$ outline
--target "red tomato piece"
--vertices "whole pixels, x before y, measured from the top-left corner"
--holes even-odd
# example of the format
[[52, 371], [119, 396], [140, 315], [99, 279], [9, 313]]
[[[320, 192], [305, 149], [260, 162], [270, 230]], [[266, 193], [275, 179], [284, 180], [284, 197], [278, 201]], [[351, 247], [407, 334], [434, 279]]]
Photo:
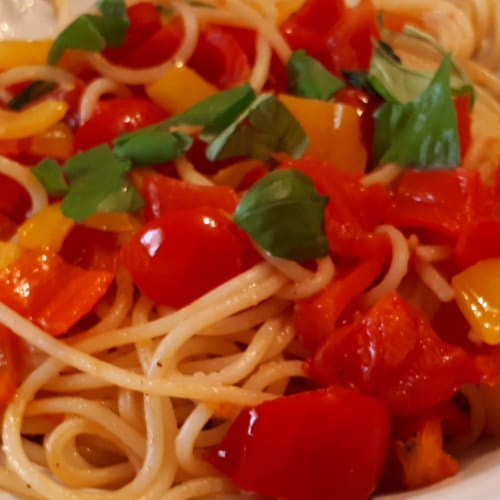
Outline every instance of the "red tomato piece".
[[131, 51], [162, 28], [161, 14], [154, 4], [147, 2], [140, 2], [127, 8], [127, 13], [130, 24], [124, 42], [120, 47], [114, 48], [108, 48], [103, 51], [103, 54], [107, 59], [116, 64], [128, 65], [127, 60]]
[[98, 145], [106, 143], [111, 145], [113, 140], [121, 134], [134, 131], [159, 122], [167, 118], [168, 116], [165, 111], [150, 101], [140, 98], [115, 98], [108, 100], [104, 100], [100, 102], [91, 118], [75, 133], [74, 142], [76, 151], [82, 151], [90, 149]]
[[160, 216], [172, 210], [189, 209], [204, 206], [209, 206], [221, 209], [229, 214], [233, 213], [238, 203], [238, 197], [233, 189], [225, 186], [201, 186], [195, 185], [179, 180], [162, 175], [153, 175], [144, 176], [141, 193], [145, 200], [144, 217], [147, 221]]
[[178, 18], [174, 18], [155, 32], [154, 32], [141, 43], [132, 48], [124, 58], [121, 64], [134, 68], [144, 68], [158, 65], [170, 59], [177, 51], [181, 45], [184, 34], [184, 30], [181, 22]]
[[457, 118], [457, 125], [460, 147], [461, 158], [463, 159], [469, 148], [471, 140], [471, 110], [470, 95], [466, 94], [454, 98], [454, 105]]
[[496, 216], [482, 218], [471, 221], [464, 226], [459, 235], [457, 243], [454, 250], [455, 256], [459, 269], [464, 269], [482, 260], [492, 258], [500, 257], [500, 217]]
[[150, 221], [129, 242], [122, 251], [122, 260], [136, 284], [142, 292], [156, 303], [178, 308], [182, 307], [243, 271], [243, 251], [242, 242], [235, 225], [219, 209], [212, 207], [201, 207], [188, 210], [174, 210]]
[[307, 370], [311, 377], [324, 385], [335, 384], [347, 385], [379, 398], [386, 403], [392, 415], [409, 415], [427, 410], [440, 403], [448, 400], [459, 387], [473, 376], [470, 370], [470, 358], [463, 349], [446, 343], [437, 336], [424, 314], [408, 304], [396, 293], [391, 293], [381, 299], [360, 319], [330, 335], [307, 362]]
[[383, 270], [386, 263], [383, 259], [372, 258], [372, 259], [362, 261], [344, 275], [336, 276], [321, 292], [310, 298], [299, 302], [295, 305], [294, 322], [298, 338], [307, 349], [315, 349], [326, 339], [335, 332], [337, 322], [346, 308], [350, 304], [373, 283]]
[[0, 325], [0, 405], [6, 405], [11, 401], [16, 389], [20, 382], [24, 364], [24, 352], [23, 345], [19, 338], [11, 331], [2, 325]]
[[8, 241], [15, 233], [17, 229], [17, 226], [15, 222], [4, 214], [0, 212], [0, 241]]
[[407, 170], [403, 175], [393, 195], [393, 205], [387, 216], [386, 221], [398, 227], [430, 232], [442, 239], [457, 240], [465, 224], [479, 217], [493, 215], [494, 211], [494, 201], [493, 192], [482, 183], [478, 172], [458, 168], [454, 170], [426, 171]]
[[0, 173], [0, 213], [17, 223], [21, 223], [25, 218], [27, 213], [31, 206], [31, 200], [28, 193], [26, 191], [18, 182]]
[[117, 267], [120, 250], [117, 232], [104, 231], [79, 224], [76, 224], [71, 230], [65, 239], [59, 254], [66, 262], [87, 269], [107, 271], [114, 273]]
[[208, 457], [209, 461], [240, 488], [273, 498], [285, 498], [289, 500], [323, 500], [331, 498], [338, 500], [366, 500], [376, 488], [387, 452], [389, 435], [389, 418], [384, 405], [374, 399], [351, 390], [340, 388], [328, 388], [279, 398], [262, 404], [255, 408], [243, 410], [231, 426], [223, 440]]
[[331, 27], [326, 38], [326, 44], [328, 48], [332, 62], [330, 66], [337, 75], [340, 75], [343, 70], [369, 70], [371, 60], [373, 53], [373, 41], [380, 38], [380, 35], [378, 27], [376, 10], [371, 0], [361, 0], [356, 6], [344, 9], [338, 21]]
[[258, 181], [264, 177], [269, 173], [269, 170], [263, 167], [255, 167], [246, 173], [237, 188], [239, 192], [240, 191], [244, 191], [249, 189]]
[[326, 210], [326, 232], [331, 252], [338, 255], [356, 257], [384, 256], [390, 252], [390, 246], [387, 238], [384, 234], [372, 233], [376, 226], [383, 222], [390, 205], [389, 195], [381, 185], [375, 185], [365, 188], [359, 182], [360, 176], [337, 170], [334, 166], [329, 163], [310, 159], [286, 162], [282, 167], [289, 168], [295, 168], [307, 174], [313, 181], [317, 190], [321, 193], [329, 196], [329, 200]]
[[247, 80], [250, 74], [250, 64], [246, 53], [232, 34], [222, 28], [215, 26], [210, 26], [200, 33], [198, 44], [194, 53], [188, 62], [189, 66], [205, 79], [219, 88], [223, 89], [234, 86]]
[[67, 263], [59, 256], [38, 251], [31, 251], [25, 253], [12, 264], [0, 271], [0, 300], [20, 314], [34, 322], [51, 334], [56, 336], [64, 333], [93, 308], [106, 292], [113, 279], [113, 274], [103, 271], [85, 270]]

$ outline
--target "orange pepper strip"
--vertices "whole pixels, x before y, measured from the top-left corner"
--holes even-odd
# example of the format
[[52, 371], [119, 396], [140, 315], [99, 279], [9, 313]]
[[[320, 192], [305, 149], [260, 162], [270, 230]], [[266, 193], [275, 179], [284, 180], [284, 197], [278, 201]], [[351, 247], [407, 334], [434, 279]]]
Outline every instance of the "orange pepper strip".
[[11, 265], [0, 271], [0, 300], [50, 333], [55, 336], [63, 334], [94, 307], [106, 292], [113, 279], [113, 275], [106, 271], [87, 270], [67, 263], [60, 257], [53, 253], [45, 253], [41, 251], [27, 251]]

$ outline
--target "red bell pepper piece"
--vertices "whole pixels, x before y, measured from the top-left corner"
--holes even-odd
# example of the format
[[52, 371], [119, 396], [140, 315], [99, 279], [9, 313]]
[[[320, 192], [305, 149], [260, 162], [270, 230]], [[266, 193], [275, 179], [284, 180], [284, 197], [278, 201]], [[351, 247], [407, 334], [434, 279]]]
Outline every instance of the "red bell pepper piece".
[[493, 192], [482, 183], [478, 172], [458, 168], [454, 170], [426, 171], [407, 170], [402, 176], [393, 196], [393, 205], [386, 218], [387, 222], [401, 228], [406, 228], [416, 231], [430, 232], [439, 239], [456, 241], [465, 225], [479, 217], [493, 215], [494, 211], [494, 199]]
[[307, 349], [315, 349], [326, 339], [334, 333], [338, 321], [345, 309], [362, 293], [373, 283], [383, 270], [385, 263], [384, 259], [373, 258], [361, 262], [343, 276], [336, 276], [321, 292], [310, 298], [299, 302], [295, 305], [294, 322], [298, 338]]
[[0, 324], [0, 405], [7, 405], [14, 394], [16, 389], [20, 382], [24, 364], [24, 349], [21, 340], [8, 329]]
[[383, 222], [390, 205], [389, 195], [381, 185], [373, 185], [367, 188], [363, 187], [360, 183], [360, 175], [339, 171], [332, 165], [326, 162], [308, 159], [287, 162], [281, 167], [286, 168], [295, 168], [307, 174], [313, 181], [317, 190], [321, 193], [329, 196], [326, 212], [325, 228], [331, 252], [340, 256], [359, 257], [383, 256], [390, 253], [390, 244], [385, 234], [372, 233], [376, 226]]
[[328, 388], [279, 398], [262, 404], [252, 409], [243, 410], [234, 422], [220, 444], [209, 454], [208, 459], [215, 467], [225, 474], [240, 488], [274, 498], [285, 498], [291, 500], [321, 500], [332, 498], [339, 500], [366, 500], [375, 490], [386, 457], [389, 435], [389, 422], [386, 409], [379, 401], [351, 390], [340, 388]]
[[229, 214], [233, 213], [238, 203], [238, 197], [233, 189], [226, 186], [202, 186], [190, 184], [184, 181], [157, 174], [153, 174], [144, 176], [141, 193], [145, 200], [144, 217], [147, 221], [160, 216], [172, 210], [187, 209], [195, 208], [203, 206], [209, 206], [221, 209]]
[[307, 371], [312, 378], [324, 385], [340, 384], [352, 387], [379, 398], [386, 403], [392, 415], [410, 415], [425, 411], [442, 402], [447, 401], [462, 384], [475, 379], [469, 356], [464, 349], [447, 344], [437, 336], [424, 314], [408, 304], [396, 293], [391, 293], [381, 299], [360, 319], [330, 335], [307, 362]]
[[0, 300], [53, 335], [57, 336], [64, 333], [93, 308], [106, 292], [113, 279], [113, 274], [103, 271], [85, 270], [67, 263], [59, 256], [38, 251], [25, 253], [12, 264], [0, 272]]

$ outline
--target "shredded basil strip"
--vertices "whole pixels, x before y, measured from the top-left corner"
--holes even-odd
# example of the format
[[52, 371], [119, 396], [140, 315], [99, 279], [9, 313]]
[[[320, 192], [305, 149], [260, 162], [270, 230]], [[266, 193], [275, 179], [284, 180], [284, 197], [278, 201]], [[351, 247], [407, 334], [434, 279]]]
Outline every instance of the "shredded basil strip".
[[68, 184], [67, 184], [60, 166], [53, 158], [46, 158], [30, 170], [34, 174], [44, 187], [48, 194], [52, 196], [63, 196], [68, 192], [69, 188]]
[[242, 229], [248, 233], [257, 244], [275, 256], [296, 261], [302, 261], [322, 257], [328, 255], [328, 242], [324, 231], [325, 207], [328, 201], [328, 197], [322, 196], [315, 190], [312, 180], [305, 174], [292, 168], [273, 171], [253, 185], [240, 202], [234, 214], [234, 221]]
[[389, 101], [382, 105], [375, 113], [375, 134], [373, 148], [373, 154], [375, 162], [380, 165], [393, 162], [406, 167], [412, 167], [424, 169], [433, 169], [452, 168], [458, 166], [460, 162], [460, 148], [457, 127], [457, 121], [450, 84], [452, 67], [450, 56], [446, 56], [428, 87], [416, 100], [406, 103], [393, 102]]
[[57, 87], [57, 83], [41, 80], [36, 80], [27, 86], [16, 95], [7, 103], [7, 107], [12, 110], [17, 111], [21, 110], [25, 106], [49, 93]]
[[68, 49], [77, 49], [92, 52], [100, 52], [106, 47], [118, 47], [123, 43], [129, 24], [124, 0], [103, 0], [99, 5], [102, 15], [100, 16], [89, 14], [85, 14], [80, 16], [61, 32], [54, 42], [49, 52], [48, 59], [48, 64], [53, 65], [57, 64], [64, 53]]
[[301, 49], [294, 51], [288, 61], [287, 70], [289, 89], [289, 93], [295, 95], [302, 97], [327, 101], [331, 99], [338, 91], [345, 87], [345, 83], [341, 80], [337, 78], [318, 61]]

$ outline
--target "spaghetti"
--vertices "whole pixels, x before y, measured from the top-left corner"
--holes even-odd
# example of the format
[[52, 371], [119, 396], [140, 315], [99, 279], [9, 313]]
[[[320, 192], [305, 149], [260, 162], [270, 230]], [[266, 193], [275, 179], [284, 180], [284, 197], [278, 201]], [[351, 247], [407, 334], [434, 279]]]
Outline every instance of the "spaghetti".
[[[5, 337], [5, 387], [2, 444], [6, 464], [0, 468], [0, 487], [22, 498], [228, 499], [250, 494], [302, 499], [331, 495], [358, 500], [385, 489], [425, 486], [456, 473], [457, 463], [446, 451], [472, 446], [484, 433], [497, 435], [499, 338], [476, 314], [470, 290], [488, 295], [488, 276], [500, 271], [496, 183], [500, 159], [499, 116], [500, 8], [495, 2], [474, 0], [361, 0], [357, 2], [208, 0], [202, 2], [160, 1], [128, 2], [126, 31], [121, 45], [107, 41], [99, 51], [69, 44], [58, 64], [14, 67], [0, 73], [0, 118], [25, 119], [25, 110], [47, 101], [65, 102], [65, 117], [47, 116], [47, 130], [10, 137], [0, 122], [0, 188], [7, 201], [0, 203], [0, 334]], [[432, 87], [452, 51], [454, 73], [447, 83], [458, 162], [453, 165], [407, 165], [401, 157], [380, 162], [371, 149], [385, 107], [396, 115], [418, 105], [419, 95], [404, 104], [373, 83], [370, 64], [377, 51], [386, 48], [385, 75], [408, 66]], [[292, 58], [301, 56], [302, 73], [314, 79], [314, 93], [335, 76], [339, 88], [323, 99], [292, 90]], [[139, 161], [130, 141], [146, 139], [153, 151], [157, 134], [165, 134], [179, 152], [157, 161]], [[289, 231], [274, 239], [254, 225], [286, 197], [286, 211], [273, 217]], [[57, 85], [16, 112], [9, 109], [15, 96], [40, 80]], [[80, 185], [96, 176], [91, 164], [108, 168], [122, 173], [102, 175], [102, 193]], [[64, 173], [56, 191], [42, 169], [48, 156]], [[58, 29], [71, 29], [67, 2], [54, 2]], [[439, 143], [418, 150], [426, 159], [446, 147]], [[264, 430], [278, 405], [284, 421]], [[420, 463], [438, 464], [430, 475], [419, 476]], [[341, 461], [359, 472], [344, 481]], [[159, 261], [170, 230], [169, 262]], [[372, 425], [354, 426], [366, 408]], [[97, 199], [90, 214], [78, 215], [91, 197]], [[339, 478], [319, 477], [325, 462]], [[227, 115], [245, 99], [251, 99], [228, 122]], [[270, 202], [262, 183], [277, 187]], [[387, 467], [396, 460], [403, 469], [399, 476]], [[35, 236], [47, 244], [36, 249], [28, 244]], [[435, 445], [431, 457], [423, 443], [427, 438]], [[387, 486], [381, 479], [383, 466], [392, 479]], [[288, 212], [303, 225], [296, 233]], [[297, 430], [307, 423], [306, 444]], [[309, 142], [288, 144], [305, 133]], [[352, 76], [367, 78], [355, 89]], [[376, 12], [383, 12], [383, 26], [377, 25]], [[8, 363], [21, 358], [23, 369]], [[311, 415], [330, 415], [314, 423]], [[144, 207], [134, 204], [140, 191]], [[219, 100], [228, 104], [221, 114]]]

